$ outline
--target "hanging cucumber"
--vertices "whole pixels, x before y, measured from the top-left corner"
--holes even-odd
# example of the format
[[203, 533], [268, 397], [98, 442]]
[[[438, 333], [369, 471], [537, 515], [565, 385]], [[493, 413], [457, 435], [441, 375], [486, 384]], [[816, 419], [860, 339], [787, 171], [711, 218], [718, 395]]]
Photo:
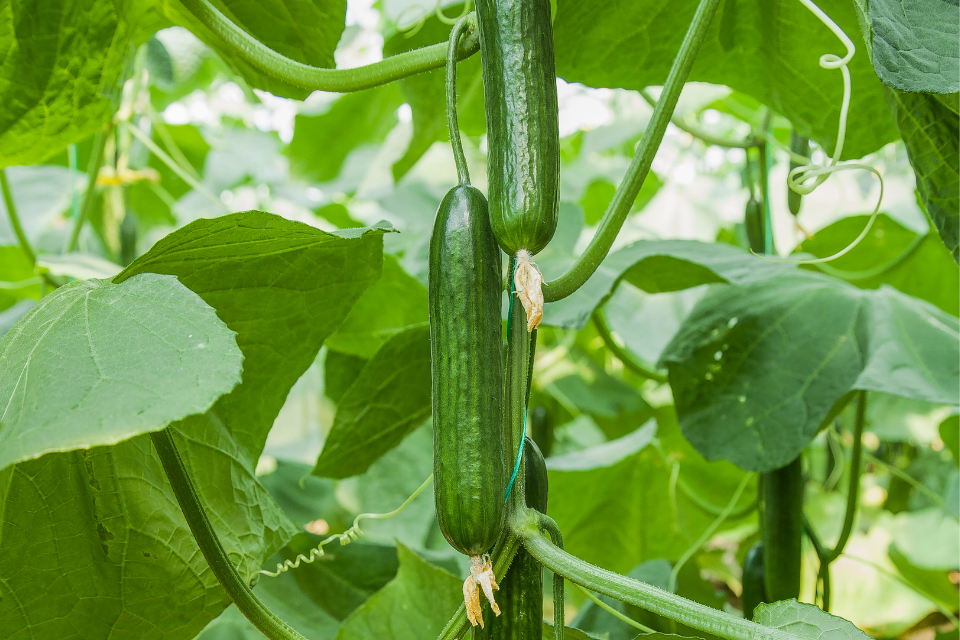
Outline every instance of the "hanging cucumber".
[[[496, 619], [485, 610], [486, 627], [474, 627], [474, 640], [521, 640], [538, 639], [542, 636], [543, 618], [543, 569], [540, 563], [521, 546], [502, 582], [500, 605], [502, 615]], [[546, 512], [548, 491], [546, 466], [538, 447], [531, 438], [525, 438], [524, 446], [525, 482], [525, 495], [526, 505], [542, 513]]]
[[804, 485], [800, 457], [782, 468], [760, 475], [762, 501], [761, 506], [761, 533], [763, 544], [763, 560], [765, 592], [769, 602], [797, 598], [800, 590], [802, 515]]
[[746, 205], [745, 210], [744, 222], [750, 249], [757, 253], [764, 253], [765, 245], [765, 213], [763, 204], [751, 195]]
[[498, 587], [487, 555], [500, 535], [504, 512], [504, 455], [502, 425], [503, 383], [501, 313], [501, 255], [489, 222], [487, 203], [481, 192], [470, 185], [456, 120], [455, 57], [457, 42], [468, 24], [461, 19], [451, 33], [447, 72], [447, 106], [449, 127], [461, 183], [447, 193], [439, 206], [430, 242], [429, 257], [429, 311], [431, 343], [432, 409], [434, 441], [434, 474], [436, 509], [440, 530], [452, 547], [471, 558], [471, 572], [464, 583], [464, 596], [470, 618], [476, 625], [480, 611], [478, 585], [499, 614], [492, 593]]
[[559, 125], [550, 0], [477, 0], [488, 137], [488, 168], [491, 224], [500, 247], [518, 261], [514, 276], [518, 296], [527, 314], [529, 331], [535, 329], [542, 317], [542, 277], [531, 259], [552, 240], [558, 221], [559, 191]]
[[[791, 135], [791, 140], [790, 149], [792, 153], [804, 157], [808, 157], [810, 152], [809, 139], [800, 135], [794, 130]], [[787, 193], [788, 195], [788, 207], [790, 212], [796, 217], [800, 212], [802, 201], [802, 195], [789, 187], [789, 179], [788, 181]], [[791, 158], [789, 168], [790, 172], [802, 164], [792, 157]]]
[[742, 598], [743, 614], [746, 619], [752, 620], [754, 609], [760, 604], [768, 601], [765, 592], [765, 587], [763, 557], [763, 541], [758, 541], [749, 550], [744, 561], [742, 581]]

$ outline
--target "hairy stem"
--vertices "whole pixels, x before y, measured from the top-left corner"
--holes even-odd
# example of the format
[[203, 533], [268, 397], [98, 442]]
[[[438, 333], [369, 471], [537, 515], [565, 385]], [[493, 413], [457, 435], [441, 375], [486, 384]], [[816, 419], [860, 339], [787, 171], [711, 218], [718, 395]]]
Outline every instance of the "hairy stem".
[[[560, 574], [554, 573], [553, 580], [554, 633], [554, 640], [563, 640], [564, 634], [564, 609], [565, 603], [564, 582], [563, 578]], [[559, 527], [555, 521], [547, 515], [540, 513], [538, 514], [538, 522], [541, 528], [547, 532], [553, 542], [559, 549], [563, 550], [563, 541], [562, 534]]]
[[617, 359], [621, 361], [629, 370], [642, 377], [659, 382], [667, 382], [666, 374], [650, 369], [625, 347], [618, 344], [604, 319], [601, 311], [597, 308], [592, 317], [593, 324], [605, 345]]
[[464, 32], [470, 28], [471, 24], [466, 16], [456, 23], [451, 32], [448, 48], [445, 85], [446, 103], [446, 111], [449, 134], [460, 185], [469, 185], [470, 181], [468, 168], [461, 140], [457, 117], [456, 72], [458, 46]]
[[720, 0], [701, 0], [669, 73], [659, 100], [642, 138], [638, 150], [603, 217], [596, 234], [586, 249], [566, 273], [552, 281], [543, 283], [544, 301], [551, 302], [565, 298], [581, 287], [597, 269], [609, 251], [625, 220], [648, 174], [681, 92]]
[[[441, 43], [394, 56], [373, 64], [351, 69], [333, 69], [321, 68], [301, 63], [286, 57], [271, 49], [239, 27], [218, 10], [207, 0], [182, 0], [182, 4], [197, 20], [218, 37], [237, 55], [261, 71], [290, 84], [307, 89], [335, 92], [353, 92], [381, 85], [422, 72], [440, 68], [446, 63], [447, 43]], [[460, 49], [460, 60], [468, 57], [479, 50], [479, 39], [475, 35], [464, 39]]]
[[202, 505], [178, 451], [170, 428], [151, 434], [152, 440], [181, 509], [205, 559], [216, 577], [231, 599], [252, 624], [271, 640], [307, 640], [273, 614], [253, 593], [230, 560], [210, 522], [206, 512]]

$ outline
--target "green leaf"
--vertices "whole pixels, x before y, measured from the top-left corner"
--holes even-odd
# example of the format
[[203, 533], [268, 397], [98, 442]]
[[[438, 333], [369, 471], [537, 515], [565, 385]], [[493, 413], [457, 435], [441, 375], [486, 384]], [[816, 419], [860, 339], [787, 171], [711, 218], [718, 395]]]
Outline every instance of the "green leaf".
[[960, 264], [960, 124], [956, 115], [934, 96], [920, 93], [903, 93], [886, 88], [886, 100], [905, 144], [910, 162], [916, 174], [917, 186], [926, 209], [938, 230], [943, 241], [955, 260]]
[[952, 455], [955, 464], [960, 465], [960, 416], [954, 415], [943, 420], [939, 426], [939, 434], [945, 445]]
[[911, 564], [907, 557], [902, 554], [895, 544], [890, 544], [887, 551], [889, 558], [900, 574], [906, 579], [909, 584], [914, 585], [923, 593], [927, 595], [933, 600], [949, 608], [955, 608], [957, 597], [957, 589], [950, 580], [947, 572], [943, 571], [924, 569], [918, 568]]
[[141, 433], [160, 430], [171, 422], [205, 410], [239, 383], [243, 357], [233, 334], [206, 303], [172, 277], [144, 274], [119, 285], [100, 280], [79, 281], [63, 286], [45, 298], [0, 341], [0, 357], [4, 362], [4, 374], [0, 379], [0, 403], [5, 407], [0, 426], [0, 468], [50, 452], [116, 443]]
[[[885, 214], [880, 214], [866, 237], [850, 252], [830, 262], [813, 266], [832, 276], [844, 279], [861, 288], [874, 289], [887, 284], [906, 294], [926, 300], [953, 315], [960, 315], [960, 271], [937, 234], [929, 233], [921, 235], [906, 228]], [[810, 239], [803, 242], [801, 250], [819, 257], [830, 256], [847, 246], [860, 234], [870, 217], [864, 215], [844, 218], [819, 231]]]
[[709, 460], [726, 459], [747, 470], [763, 472], [778, 468], [793, 460], [812, 439], [835, 405], [852, 390], [861, 389], [943, 404], [957, 404], [960, 385], [960, 368], [954, 356], [958, 349], [958, 319], [886, 286], [878, 290], [863, 290], [812, 272], [796, 272], [744, 287], [718, 287], [699, 302], [666, 349], [660, 362], [667, 367], [682, 430], [695, 448]]
[[352, 150], [362, 145], [373, 145], [381, 143], [397, 122], [396, 111], [403, 101], [399, 89], [393, 83], [347, 95], [337, 98], [325, 113], [315, 115], [297, 114], [294, 123], [294, 134], [287, 151], [291, 165], [291, 173], [297, 177], [318, 182], [326, 182], [337, 178], [345, 160]]
[[[142, 435], [113, 446], [50, 454], [0, 470], [0, 592], [0, 637], [13, 639], [42, 638], [112, 639], [122, 634], [133, 639], [159, 635], [170, 640], [190, 640], [231, 602], [208, 567], [182, 515], [149, 437]], [[214, 423], [205, 430], [174, 434], [188, 471], [224, 547], [245, 581], [253, 581], [262, 562], [297, 531], [255, 479], [245, 460], [245, 452], [222, 426]]]
[[[334, 52], [344, 29], [347, 0], [264, 0], [252, 3], [241, 0], [212, 0], [212, 5], [240, 28], [271, 49], [295, 61], [318, 67], [335, 68]], [[205, 27], [180, 3], [175, 1], [163, 4], [168, 18], [178, 25], [186, 27], [215, 50], [227, 64], [240, 74], [250, 85], [280, 96], [298, 99], [305, 99], [311, 92], [275, 78], [259, 70], [238, 55], [234, 49]]]
[[380, 640], [387, 637], [396, 640], [417, 640], [436, 637], [462, 602], [462, 581], [454, 576], [425, 562], [404, 545], [397, 545], [400, 565], [396, 578], [375, 594], [345, 620], [336, 637], [340, 639], [361, 640]]
[[367, 359], [361, 358], [331, 350], [327, 351], [324, 361], [324, 394], [337, 404], [353, 383], [367, 363]]
[[427, 290], [425, 286], [402, 269], [395, 257], [387, 255], [384, 259], [381, 279], [370, 287], [360, 298], [338, 329], [327, 339], [326, 344], [330, 349], [366, 359], [372, 358], [379, 348], [393, 335], [411, 325], [428, 321]]
[[341, 323], [363, 291], [380, 277], [383, 228], [348, 230], [332, 234], [264, 212], [253, 211], [193, 222], [161, 240], [114, 279], [120, 283], [136, 274], [147, 272], [172, 274], [216, 310], [219, 317], [237, 333], [237, 343], [245, 356], [242, 382], [232, 393], [218, 400], [208, 421], [222, 421], [248, 452], [248, 463], [254, 468], [267, 434], [292, 385], [313, 362], [324, 339]]
[[[398, 180], [406, 174], [435, 141], [449, 139], [445, 105], [445, 68], [403, 78], [398, 84], [405, 100], [411, 106], [413, 119], [413, 137], [404, 155], [393, 166], [394, 179]], [[469, 133], [478, 135], [483, 132], [482, 124], [479, 130], [471, 130], [470, 122], [484, 122], [484, 98], [479, 56], [473, 56], [457, 64], [457, 109], [462, 121], [458, 125]], [[451, 26], [443, 23], [431, 14], [413, 37], [399, 31], [384, 44], [384, 56], [390, 56], [449, 40]], [[449, 15], [457, 15], [463, 5], [449, 5], [443, 9]]]
[[[722, 244], [712, 244], [683, 240], [639, 241], [609, 255], [586, 284], [568, 298], [545, 305], [544, 323], [564, 328], [584, 328], [595, 308], [607, 300], [622, 279], [649, 293], [677, 291], [708, 283], [727, 282], [742, 285], [758, 282], [795, 269], [795, 265], [765, 261], [733, 246]], [[559, 269], [561, 262], [555, 260], [547, 274]]]
[[0, 246], [0, 310], [8, 309], [18, 301], [25, 298], [39, 299], [41, 295], [41, 281], [37, 276], [29, 260], [18, 246]]
[[[835, 148], [843, 84], [838, 72], [820, 68], [819, 56], [829, 53], [844, 55], [843, 44], [805, 6], [792, 0], [758, 3], [741, 0], [726, 2], [712, 21], [689, 79], [725, 85], [749, 95], [790, 120], [801, 134], [814, 139], [831, 154]], [[558, 76], [569, 82], [579, 82], [589, 86], [634, 89], [663, 84], [698, 3], [693, 0], [671, 3], [669, 11], [663, 10], [662, 3], [651, 0], [633, 2], [558, 0], [554, 29]], [[867, 55], [859, 52], [848, 65], [853, 89], [843, 158], [859, 158], [898, 138], [896, 128], [883, 109], [882, 86]], [[849, 35], [854, 36], [860, 31], [854, 3], [843, 0], [823, 0], [817, 5]]]
[[953, 93], [960, 90], [960, 62], [956, 45], [960, 31], [960, 10], [957, 3], [938, 0], [913, 0], [907, 3], [896, 0], [870, 0], [868, 10], [870, 27], [872, 60], [876, 73], [883, 82], [896, 90], [908, 92]]
[[869, 637], [849, 621], [829, 614], [814, 605], [789, 600], [768, 604], [761, 604], [754, 611], [754, 621], [765, 626], [785, 631], [798, 638], [807, 640], [865, 640]]
[[118, 3], [111, 0], [87, 0], [80, 2], [47, 4], [39, 0], [25, 0], [0, 4], [0, 132], [0, 167], [37, 163], [96, 132], [113, 114], [119, 97], [121, 74], [130, 49], [144, 41], [165, 23], [152, 3]]
[[892, 526], [893, 540], [898, 550], [912, 565], [921, 569], [950, 571], [960, 569], [960, 526], [956, 517], [938, 508], [927, 508], [919, 511], [903, 512], [897, 515]]
[[333, 426], [328, 435], [313, 474], [324, 477], [343, 478], [362, 473], [375, 461], [401, 441], [404, 437], [430, 415], [431, 384], [430, 341], [429, 324], [419, 324], [399, 333], [387, 341], [366, 365], [340, 400]]

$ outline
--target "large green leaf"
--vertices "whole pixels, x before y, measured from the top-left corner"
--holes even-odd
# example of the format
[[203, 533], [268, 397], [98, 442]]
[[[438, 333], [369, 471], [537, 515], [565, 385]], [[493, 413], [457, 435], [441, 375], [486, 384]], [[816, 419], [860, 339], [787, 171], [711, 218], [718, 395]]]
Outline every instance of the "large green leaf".
[[[230, 20], [269, 48], [295, 61], [318, 67], [335, 67], [334, 53], [344, 28], [346, 0], [262, 0], [254, 3], [241, 0], [212, 0], [212, 4]], [[225, 62], [238, 72], [253, 86], [284, 97], [303, 99], [311, 92], [287, 83], [262, 72], [240, 57], [233, 48], [205, 27], [177, 0], [163, 3], [165, 12], [171, 21], [187, 28], [218, 52]]]
[[232, 333], [206, 303], [172, 277], [145, 273], [118, 285], [102, 280], [75, 281], [47, 296], [0, 341], [0, 361], [4, 362], [0, 379], [0, 402], [5, 408], [0, 419], [0, 468], [47, 453], [115, 443], [144, 432], [161, 430], [170, 422], [204, 411], [239, 383], [243, 357]]
[[960, 29], [960, 8], [956, 2], [941, 0], [872, 0], [868, 3], [860, 0], [859, 4], [865, 5], [869, 27], [863, 29], [870, 38], [870, 50], [875, 71], [884, 83], [897, 90], [909, 92], [954, 93], [960, 90], [960, 60], [956, 46]]
[[[906, 294], [926, 300], [953, 315], [960, 315], [960, 271], [938, 235], [932, 232], [920, 235], [904, 227], [891, 218], [882, 214], [877, 217], [869, 234], [850, 252], [828, 263], [820, 263], [815, 267], [835, 277], [844, 279], [861, 288], [874, 289], [887, 284]], [[819, 257], [830, 256], [847, 246], [860, 234], [869, 219], [867, 215], [844, 218], [819, 231], [810, 239], [803, 242], [802, 251]]]
[[375, 594], [344, 621], [336, 637], [340, 639], [361, 640], [380, 640], [386, 638], [397, 640], [418, 640], [437, 637], [446, 623], [462, 602], [462, 581], [443, 570], [430, 565], [405, 546], [398, 545], [400, 565], [396, 578]]
[[332, 350], [366, 359], [372, 358], [379, 348], [393, 335], [411, 325], [428, 321], [428, 299], [426, 287], [403, 270], [394, 256], [384, 256], [383, 273], [380, 280], [374, 284], [362, 295], [340, 327], [327, 339], [326, 344]]
[[833, 408], [847, 393], [860, 388], [934, 403], [957, 404], [960, 385], [960, 366], [956, 358], [959, 340], [957, 318], [888, 287], [867, 291], [812, 272], [795, 272], [745, 287], [719, 287], [700, 301], [666, 349], [661, 362], [667, 366], [681, 426], [686, 437], [707, 459], [727, 459], [750, 471], [770, 471], [793, 460], [810, 441]]
[[[393, 177], [398, 181], [437, 140], [449, 140], [445, 104], [445, 69], [439, 69], [405, 78], [398, 83], [405, 100], [412, 108], [413, 137], [404, 155], [393, 166]], [[479, 56], [473, 56], [457, 65], [457, 109], [460, 116], [460, 127], [469, 133], [478, 135], [483, 132], [484, 112], [484, 98]], [[390, 56], [448, 40], [451, 26], [430, 15], [413, 37], [399, 31], [384, 44], [384, 56]], [[446, 14], [455, 15], [463, 5], [455, 5], [444, 8]], [[480, 123], [479, 131], [473, 124]]]
[[245, 357], [242, 382], [232, 393], [220, 399], [203, 422], [223, 422], [248, 453], [248, 463], [254, 468], [267, 434], [292, 385], [313, 362], [322, 343], [344, 319], [362, 292], [380, 276], [383, 228], [346, 230], [332, 234], [264, 212], [254, 211], [196, 221], [165, 237], [114, 279], [120, 283], [136, 274], [147, 272], [172, 274], [216, 310], [219, 317], [237, 333], [237, 342]]
[[392, 83], [387, 85], [340, 97], [323, 113], [314, 115], [298, 114], [295, 119], [294, 134], [287, 151], [291, 162], [291, 172], [298, 177], [318, 182], [327, 182], [337, 177], [346, 158], [358, 146], [367, 144], [372, 145], [381, 143], [397, 122], [396, 111], [403, 101], [400, 90]]
[[957, 115], [933, 95], [916, 93], [903, 93], [887, 88], [886, 99], [905, 144], [911, 164], [916, 174], [917, 186], [924, 204], [944, 243], [956, 261], [960, 264], [960, 126]]
[[830, 615], [815, 605], [800, 603], [795, 600], [789, 600], [768, 604], [760, 604], [754, 612], [754, 621], [765, 626], [785, 631], [795, 637], [806, 640], [867, 640], [869, 636], [845, 619]]
[[[190, 640], [230, 602], [206, 563], [180, 511], [149, 437], [142, 435], [113, 446], [50, 454], [0, 470], [0, 633], [0, 637], [15, 640], [58, 638], [73, 640], [161, 637], [171, 640]], [[176, 434], [179, 448], [202, 501], [225, 548], [244, 580], [253, 581], [262, 562], [297, 531], [255, 479], [245, 460], [245, 451], [222, 426], [215, 424], [206, 429]]]
[[7, 309], [18, 301], [24, 298], [39, 298], [41, 293], [40, 280], [36, 275], [32, 265], [19, 246], [0, 246], [0, 310]]
[[[839, 73], [820, 68], [819, 56], [829, 53], [844, 55], [843, 44], [806, 7], [794, 0], [759, 2], [752, 0], [726, 0], [714, 18], [690, 76], [690, 80], [723, 84], [749, 95], [788, 118], [802, 135], [812, 138], [832, 154], [835, 147], [843, 84]], [[633, 2], [581, 2], [577, 0], [558, 0], [554, 29], [558, 75], [569, 82], [579, 82], [591, 86], [639, 89], [649, 85], [662, 85], [698, 3], [693, 0], [670, 2], [663, 0], [640, 0]], [[853, 90], [843, 157], [858, 158], [898, 138], [896, 129], [883, 108], [882, 86], [867, 55], [860, 53], [849, 64]], [[817, 3], [850, 37], [860, 32], [854, 3], [846, 0], [824, 0]]]
[[39, 0], [6, 0], [0, 3], [0, 152], [0, 166], [36, 163], [60, 151], [69, 143], [81, 140], [96, 132], [113, 113], [115, 105], [111, 98], [119, 98], [121, 73], [132, 45], [140, 44], [158, 28], [165, 26], [153, 3], [119, 2], [112, 0], [78, 0], [50, 3]]
[[[624, 280], [649, 293], [677, 291], [708, 283], [726, 282], [745, 285], [763, 280], [795, 269], [794, 265], [765, 261], [731, 245], [682, 240], [650, 241], [642, 240], [627, 246], [609, 255], [587, 282], [571, 296], [545, 306], [544, 323], [565, 328], [584, 328], [595, 308], [600, 305], [613, 293], [620, 281]], [[548, 266], [543, 268], [548, 279], [565, 268], [569, 261], [551, 259]]]
[[426, 322], [409, 328], [389, 339], [364, 367], [356, 379], [339, 401], [337, 413], [313, 473], [318, 476], [342, 478], [362, 473], [375, 461], [392, 448], [430, 415], [431, 384], [430, 331]]

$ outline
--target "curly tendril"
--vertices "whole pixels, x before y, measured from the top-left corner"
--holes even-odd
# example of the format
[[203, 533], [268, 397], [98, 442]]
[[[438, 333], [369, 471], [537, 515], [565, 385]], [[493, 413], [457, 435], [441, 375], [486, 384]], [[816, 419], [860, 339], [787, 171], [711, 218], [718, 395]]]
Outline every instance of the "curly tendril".
[[324, 547], [336, 539], [343, 546], [355, 541], [364, 535], [359, 526], [360, 521], [366, 519], [387, 519], [395, 516], [402, 512], [409, 504], [425, 490], [433, 480], [433, 473], [397, 508], [390, 512], [381, 514], [371, 513], [362, 513], [355, 518], [351, 527], [346, 531], [340, 534], [333, 534], [322, 541], [315, 547], [311, 549], [308, 556], [299, 553], [294, 560], [286, 560], [282, 563], [278, 563], [276, 571], [261, 570], [260, 573], [271, 577], [276, 577], [289, 570], [298, 568], [303, 563], [310, 564], [325, 555]]
[[791, 153], [792, 160], [811, 164], [803, 164], [792, 169], [788, 175], [788, 185], [790, 189], [803, 195], [809, 194], [826, 181], [831, 174], [841, 171], [860, 169], [869, 171], [878, 177], [880, 185], [880, 193], [875, 207], [863, 231], [848, 246], [833, 254], [823, 258], [798, 260], [771, 258], [750, 252], [764, 260], [800, 264], [812, 264], [830, 262], [850, 252], [866, 237], [878, 215], [884, 192], [884, 184], [882, 176], [876, 168], [863, 163], [849, 163], [839, 164], [845, 139], [851, 92], [851, 81], [848, 64], [856, 52], [855, 45], [842, 29], [811, 0], [798, 0], [835, 34], [847, 50], [843, 58], [835, 54], [823, 54], [818, 61], [822, 69], [837, 69], [841, 71], [843, 83], [843, 94], [839, 119], [837, 141], [833, 155], [825, 165], [814, 164], [807, 158]]

